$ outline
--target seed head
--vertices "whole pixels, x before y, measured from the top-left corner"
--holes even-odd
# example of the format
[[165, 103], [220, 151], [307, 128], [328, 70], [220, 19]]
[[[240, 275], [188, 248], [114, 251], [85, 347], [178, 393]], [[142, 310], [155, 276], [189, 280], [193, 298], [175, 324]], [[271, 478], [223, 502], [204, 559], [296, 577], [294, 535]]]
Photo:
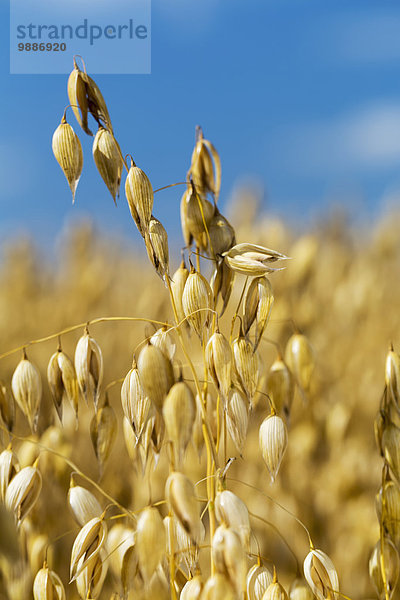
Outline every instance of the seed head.
[[168, 238], [167, 233], [160, 221], [152, 216], [149, 223], [148, 232], [145, 233], [145, 243], [148, 256], [160, 278], [165, 281], [165, 277], [169, 277], [169, 257]]
[[77, 416], [78, 410], [79, 388], [74, 366], [70, 358], [60, 349], [51, 356], [47, 370], [47, 378], [54, 404], [60, 420], [62, 417], [62, 403], [64, 396], [70, 401]]
[[154, 198], [152, 186], [149, 179], [143, 170], [136, 166], [131, 158], [131, 165], [125, 183], [125, 192], [131, 214], [139, 230], [143, 237], [145, 231], [148, 229], [152, 213]]
[[262, 600], [288, 600], [288, 596], [285, 590], [281, 584], [277, 581], [273, 581], [268, 587], [263, 596]]
[[200, 575], [196, 575], [191, 579], [188, 580], [182, 589], [180, 597], [180, 600], [200, 600], [201, 595], [204, 585], [203, 581]]
[[176, 345], [173, 341], [170, 330], [168, 331], [167, 327], [163, 326], [154, 333], [150, 339], [150, 343], [155, 346], [159, 347], [160, 349], [170, 361], [173, 361], [176, 349]]
[[164, 400], [174, 382], [174, 377], [173, 368], [171, 362], [158, 347], [149, 343], [141, 349], [138, 359], [138, 369], [140, 381], [143, 387], [144, 392], [150, 399], [159, 412], [161, 411]]
[[315, 364], [314, 352], [310, 343], [306, 337], [302, 334], [296, 333], [288, 340], [285, 352], [285, 361], [299, 385], [304, 392], [308, 392], [310, 388], [312, 376], [314, 370]]
[[385, 458], [391, 469], [393, 475], [398, 483], [400, 483], [400, 428], [392, 423], [390, 423], [385, 426], [382, 437], [382, 445]]
[[229, 579], [224, 575], [220, 573], [216, 573], [216, 574], [210, 577], [205, 583], [201, 597], [201, 600], [236, 600], [237, 596], [231, 584]]
[[102, 513], [102, 509], [97, 499], [90, 491], [83, 487], [75, 485], [72, 476], [71, 479], [67, 498], [68, 502], [68, 505], [75, 520], [81, 527], [93, 518], [100, 517]]
[[391, 348], [388, 353], [386, 358], [385, 371], [385, 381], [390, 398], [392, 399], [395, 405], [399, 407], [400, 403], [400, 356]]
[[42, 485], [42, 478], [39, 469], [35, 465], [22, 468], [12, 479], [7, 488], [5, 496], [5, 503], [7, 508], [14, 513], [18, 526], [34, 506], [40, 493]]
[[77, 343], [75, 354], [75, 368], [79, 387], [86, 401], [93, 399], [96, 409], [100, 395], [100, 389], [103, 377], [103, 357], [100, 347], [94, 339], [89, 334], [87, 330]]
[[190, 387], [184, 382], [180, 381], [172, 386], [163, 404], [162, 412], [168, 438], [172, 441], [176, 457], [177, 464], [181, 463], [186, 449], [191, 439], [193, 427], [196, 415], [196, 410], [195, 401]]
[[[400, 541], [400, 487], [395, 481], [387, 480], [379, 491], [376, 497], [376, 507], [378, 519], [383, 522], [383, 527], [398, 548]], [[383, 501], [383, 495], [384, 497], [384, 504]]]
[[213, 307], [212, 294], [210, 286], [204, 276], [197, 272], [192, 268], [187, 280], [184, 289], [182, 300], [182, 304], [185, 316], [189, 324], [202, 340], [204, 327], [209, 323], [210, 317], [210, 311]]
[[206, 251], [208, 244], [208, 240], [207, 231], [215, 212], [214, 205], [200, 195], [193, 183], [189, 183], [187, 189], [184, 193], [181, 200], [181, 220], [184, 239], [186, 246], [190, 247], [193, 241], [200, 250]]
[[289, 600], [313, 600], [314, 596], [310, 589], [302, 578], [298, 577], [293, 582], [290, 587], [289, 594]]
[[143, 387], [140, 380], [139, 373], [135, 360], [133, 360], [132, 368], [125, 377], [121, 390], [121, 401], [124, 414], [131, 426], [136, 438], [136, 444], [140, 440], [142, 433], [151, 411], [151, 400], [145, 395]]
[[220, 573], [227, 576], [239, 595], [245, 591], [246, 587], [246, 558], [239, 534], [232, 529], [221, 524], [216, 530], [212, 540], [212, 554], [216, 569]]
[[104, 405], [94, 414], [90, 424], [90, 433], [93, 447], [101, 470], [108, 459], [115, 441], [117, 432], [117, 419], [113, 409], [106, 398]]
[[212, 143], [208, 140], [204, 138], [203, 132], [201, 126], [196, 126], [196, 141], [191, 160], [191, 165], [187, 176], [191, 177], [203, 196], [210, 192], [214, 195], [215, 202], [217, 202], [220, 190], [221, 180], [221, 164], [219, 155]]
[[144, 509], [139, 516], [137, 523], [136, 540], [136, 545], [140, 570], [145, 582], [149, 582], [157, 567], [164, 557], [166, 548], [166, 537], [162, 519], [157, 509], [152, 507]]
[[[387, 590], [389, 600], [392, 597], [398, 580], [400, 567], [400, 561], [397, 549], [391, 540], [386, 535], [383, 539], [383, 554], [382, 549], [381, 540], [378, 541], [373, 550], [369, 563], [369, 571], [370, 577], [375, 588], [379, 598], [384, 598]], [[385, 578], [383, 578], [383, 567], [385, 574]], [[386, 580], [386, 591], [384, 582]]]
[[[103, 548], [102, 548], [98, 554], [94, 557], [80, 573], [75, 579], [78, 592], [81, 598], [97, 598], [101, 592], [108, 568], [106, 559], [107, 555]], [[80, 563], [83, 563], [85, 557], [81, 557]], [[81, 567], [78, 564], [78, 569]]]
[[242, 243], [234, 246], [228, 251], [223, 254], [224, 259], [231, 269], [241, 274], [248, 276], [252, 276], [259, 277], [269, 273], [281, 270], [283, 268], [274, 268], [270, 265], [278, 260], [286, 260], [288, 257], [280, 253], [258, 245], [246, 243]]
[[258, 385], [260, 372], [259, 369], [260, 365], [258, 356], [254, 349], [253, 344], [241, 334], [238, 338], [235, 339], [232, 345], [236, 375], [241, 389], [242, 389], [250, 402], [252, 400], [256, 392]]
[[215, 500], [215, 506], [216, 516], [219, 522], [234, 530], [240, 536], [241, 542], [246, 551], [248, 552], [250, 548], [250, 536], [251, 532], [248, 509], [243, 501], [239, 497], [229, 490], [224, 490], [217, 493]]
[[304, 562], [304, 572], [305, 578], [315, 596], [320, 600], [338, 600], [339, 582], [336, 570], [331, 560], [323, 551], [316, 549], [311, 549]]
[[208, 251], [211, 256], [216, 256], [221, 255], [229, 250], [236, 242], [234, 229], [227, 219], [215, 208], [215, 214], [211, 220], [208, 228], [209, 238], [209, 246]]
[[75, 580], [89, 564], [93, 564], [93, 560], [97, 557], [106, 540], [107, 528], [103, 520], [99, 517], [95, 517], [86, 523], [79, 532], [74, 542], [71, 553], [70, 574], [71, 582]]
[[219, 260], [212, 276], [210, 285], [212, 290], [215, 306], [217, 306], [218, 297], [221, 296], [223, 305], [220, 313], [220, 317], [222, 316], [229, 302], [235, 278], [235, 272], [228, 266], [224, 260]]
[[270, 585], [273, 581], [273, 576], [270, 570], [264, 566], [256, 564], [249, 571], [246, 578], [248, 600], [262, 600], [264, 594]]
[[227, 406], [226, 416], [227, 418], [227, 427], [231, 438], [241, 456], [243, 449], [247, 434], [249, 415], [249, 402], [243, 397], [241, 393], [235, 390], [232, 394]]
[[66, 122], [65, 112], [61, 123], [54, 132], [52, 140], [52, 147], [54, 155], [62, 170], [67, 180], [72, 193], [73, 204], [74, 203], [76, 190], [82, 172], [83, 162], [83, 156], [81, 144], [78, 137], [71, 126]]
[[166, 498], [171, 509], [176, 517], [190, 537], [195, 543], [199, 543], [203, 529], [200, 518], [199, 507], [195, 494], [194, 486], [188, 477], [181, 473], [175, 471], [170, 474], [166, 482], [165, 489]]
[[17, 456], [14, 454], [10, 448], [9, 448], [0, 453], [0, 500], [4, 502], [7, 488], [11, 480], [15, 476], [19, 469], [19, 464]]
[[273, 414], [264, 419], [260, 427], [259, 434], [259, 443], [263, 458], [270, 474], [273, 483], [279, 470], [281, 462], [287, 446], [287, 429], [285, 423], [279, 416]]
[[180, 267], [176, 270], [172, 277], [171, 283], [171, 287], [175, 305], [178, 318], [179, 322], [183, 322], [184, 327], [188, 327], [187, 322], [183, 319], [185, 319], [185, 315], [182, 302], [183, 293], [185, 286], [189, 273], [185, 265], [184, 259], [182, 261]]
[[119, 196], [119, 191], [123, 166], [123, 162], [118, 144], [112, 133], [100, 125], [93, 143], [93, 157], [99, 173], [111, 194], [116, 205], [116, 197]]
[[284, 414], [287, 419], [289, 416], [294, 395], [294, 382], [293, 377], [285, 362], [279, 356], [271, 366], [267, 381], [267, 390], [274, 407], [278, 414]]
[[15, 405], [14, 400], [12, 396], [9, 392], [5, 384], [0, 380], [0, 418], [9, 432], [13, 429], [15, 417]]
[[243, 323], [244, 333], [247, 334], [253, 322], [256, 321], [255, 342], [255, 348], [257, 348], [269, 321], [272, 309], [274, 298], [271, 285], [269, 281], [266, 277], [259, 277], [252, 280], [247, 290], [244, 301], [243, 316]]
[[40, 405], [42, 396], [42, 386], [40, 374], [37, 368], [24, 356], [17, 366], [12, 377], [11, 387], [15, 399], [28, 421], [32, 431], [36, 431], [38, 421]]
[[206, 362], [209, 374], [211, 376], [216, 387], [221, 393], [226, 403], [228, 401], [231, 384], [232, 354], [231, 348], [226, 338], [217, 330], [210, 338], [206, 347]]
[[33, 586], [33, 592], [34, 600], [66, 600], [65, 592], [63, 584], [59, 576], [53, 571], [48, 568], [47, 563], [41, 568], [36, 575]]

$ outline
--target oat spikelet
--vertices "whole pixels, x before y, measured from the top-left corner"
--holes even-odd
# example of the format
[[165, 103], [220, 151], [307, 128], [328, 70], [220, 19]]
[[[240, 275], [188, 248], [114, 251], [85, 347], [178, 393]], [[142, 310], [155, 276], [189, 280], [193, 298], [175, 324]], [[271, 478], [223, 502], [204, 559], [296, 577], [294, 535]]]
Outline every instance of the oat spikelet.
[[79, 389], [74, 366], [70, 358], [60, 349], [51, 356], [47, 370], [47, 378], [54, 404], [60, 420], [62, 419], [62, 403], [64, 396], [71, 402], [77, 417], [78, 411]]
[[208, 250], [211, 256], [215, 256], [222, 255], [224, 252], [229, 251], [232, 246], [236, 244], [235, 232], [232, 226], [226, 218], [215, 208], [215, 214], [211, 220], [208, 228], [209, 236], [209, 246]]
[[9, 448], [0, 453], [0, 500], [4, 502], [7, 488], [11, 480], [15, 476], [19, 469], [19, 464], [17, 456], [12, 452], [11, 448]]
[[384, 429], [382, 437], [382, 445], [385, 458], [390, 467], [392, 473], [397, 482], [400, 483], [400, 428], [390, 422]]
[[154, 267], [157, 273], [164, 282], [166, 277], [169, 277], [169, 257], [168, 236], [165, 229], [159, 220], [152, 216], [149, 223], [148, 230], [145, 234], [145, 243], [148, 256]]
[[24, 357], [17, 366], [12, 377], [11, 385], [13, 394], [16, 401], [28, 421], [32, 431], [36, 431], [38, 421], [40, 406], [42, 395], [42, 384], [40, 374], [37, 368], [29, 361], [24, 352]]
[[93, 155], [95, 163], [99, 173], [110, 192], [113, 198], [116, 205], [116, 197], [119, 196], [119, 190], [123, 166], [123, 162], [117, 142], [111, 132], [100, 126], [93, 142]]
[[200, 575], [197, 575], [187, 581], [181, 591], [180, 600], [200, 600], [201, 595], [204, 585], [203, 581]]
[[172, 441], [175, 454], [176, 465], [180, 465], [182, 461], [187, 447], [191, 439], [193, 427], [196, 415], [196, 407], [194, 397], [190, 388], [185, 382], [181, 381], [172, 386], [168, 393], [163, 405], [162, 412], [168, 438]]
[[216, 516], [219, 522], [224, 524], [236, 532], [240, 537], [243, 546], [247, 553], [249, 552], [250, 546], [250, 538], [251, 530], [248, 510], [244, 502], [239, 497], [229, 490], [224, 490], [217, 493], [215, 500], [215, 508]]
[[383, 558], [382, 555], [382, 549], [381, 540], [378, 541], [373, 550], [369, 563], [369, 571], [370, 577], [375, 588], [379, 598], [385, 598], [385, 589], [384, 580], [382, 572], [382, 561], [384, 566], [385, 572], [386, 587], [389, 599], [392, 598], [399, 577], [400, 565], [400, 561], [398, 552], [392, 541], [386, 536], [383, 537]]
[[87, 489], [81, 486], [75, 485], [73, 477], [71, 477], [70, 485], [67, 499], [68, 505], [75, 520], [81, 527], [93, 518], [100, 517], [102, 513], [102, 509], [96, 497]]
[[185, 320], [185, 315], [182, 302], [183, 293], [187, 279], [189, 275], [189, 272], [186, 267], [183, 259], [179, 267], [172, 276], [171, 285], [172, 292], [179, 322], [183, 322], [183, 326], [187, 328], [189, 327], [187, 322]]
[[245, 553], [241, 541], [240, 537], [236, 531], [224, 525], [220, 525], [215, 532], [212, 541], [212, 554], [216, 569], [220, 573], [228, 577], [238, 595], [243, 594], [246, 588], [246, 574], [247, 574]]
[[114, 410], [110, 405], [106, 396], [104, 404], [94, 415], [90, 424], [90, 432], [92, 443], [101, 471], [109, 457], [115, 441], [117, 433], [117, 419]]
[[209, 309], [213, 309], [212, 294], [211, 289], [209, 284], [205, 277], [196, 271], [192, 265], [191, 271], [187, 279], [184, 289], [182, 300], [182, 304], [185, 316], [189, 324], [202, 340], [203, 328], [209, 323], [211, 312]]
[[270, 266], [278, 260], [286, 260], [288, 257], [276, 251], [258, 245], [247, 243], [242, 243], [234, 246], [228, 251], [223, 254], [224, 259], [231, 269], [241, 274], [258, 277], [270, 273], [283, 269]]
[[219, 155], [212, 143], [208, 140], [204, 138], [203, 132], [201, 126], [196, 126], [196, 143], [192, 155], [190, 168], [188, 173], [188, 177], [192, 177], [201, 194], [205, 195], [210, 191], [213, 195], [216, 203], [218, 200], [221, 183], [221, 164]]
[[263, 458], [265, 462], [271, 477], [271, 481], [274, 482], [286, 449], [288, 439], [286, 426], [283, 420], [278, 416], [274, 414], [270, 414], [261, 424], [259, 432], [259, 443]]
[[244, 333], [247, 334], [253, 322], [256, 321], [255, 342], [255, 348], [257, 348], [269, 321], [272, 309], [274, 298], [271, 285], [269, 281], [266, 277], [260, 277], [252, 280], [252, 281], [247, 289], [244, 301], [243, 316], [243, 323]]
[[215, 307], [217, 303], [219, 296], [221, 297], [223, 305], [219, 316], [222, 317], [229, 302], [235, 279], [235, 272], [229, 267], [225, 261], [220, 259], [218, 260], [210, 283], [213, 295]]
[[[108, 568], [108, 565], [106, 560], [107, 555], [103, 547], [98, 554], [87, 565], [80, 573], [75, 580], [78, 592], [78, 593], [82, 599], [91, 598], [97, 598], [101, 592]], [[84, 563], [84, 557], [81, 557], [80, 563]], [[81, 567], [78, 564], [78, 569]]]
[[268, 587], [265, 593], [264, 592], [263, 600], [288, 600], [288, 596], [285, 590], [281, 584], [275, 579]]
[[154, 198], [152, 186], [149, 179], [143, 170], [136, 166], [131, 158], [131, 165], [125, 183], [125, 192], [131, 214], [137, 226], [140, 233], [144, 236], [144, 231], [148, 229], [152, 213]]
[[176, 345], [173, 341], [171, 333], [167, 327], [163, 326], [154, 333], [150, 339], [150, 343], [155, 346], [159, 347], [160, 349], [169, 360], [173, 361], [176, 349]]
[[260, 365], [258, 356], [254, 349], [253, 345], [249, 340], [245, 338], [242, 333], [232, 342], [232, 347], [236, 374], [240, 385], [250, 402], [254, 398], [258, 385], [260, 373], [259, 369]]
[[217, 329], [213, 335], [210, 338], [206, 346], [205, 354], [208, 371], [216, 387], [221, 393], [226, 403], [228, 401], [231, 384], [232, 354], [231, 348], [228, 341]]
[[169, 475], [165, 485], [165, 495], [168, 503], [174, 514], [194, 543], [199, 543], [203, 529], [200, 517], [199, 504], [196, 498], [194, 486], [188, 477], [179, 472], [175, 471]]
[[0, 418], [9, 432], [13, 429], [15, 417], [15, 405], [14, 400], [12, 396], [9, 392], [5, 384], [0, 379]]
[[304, 561], [304, 573], [306, 580], [315, 596], [320, 600], [338, 600], [339, 596], [339, 582], [336, 570], [330, 558], [322, 551], [318, 549], [311, 549]]
[[134, 358], [132, 367], [125, 378], [121, 388], [121, 401], [124, 414], [131, 426], [136, 438], [136, 444], [140, 440], [143, 430], [150, 415], [151, 409], [151, 401], [146, 395], [140, 380], [139, 372]]
[[205, 583], [201, 597], [201, 600], [236, 600], [237, 598], [236, 594], [229, 580], [224, 574], [217, 573], [210, 577]]
[[18, 526], [28, 514], [34, 506], [39, 496], [42, 485], [42, 477], [35, 463], [33, 466], [24, 467], [12, 479], [7, 488], [5, 496], [5, 503], [7, 508], [14, 513]]
[[82, 172], [83, 164], [83, 156], [81, 144], [78, 137], [71, 126], [67, 123], [65, 113], [64, 114], [61, 123], [54, 132], [52, 140], [52, 147], [54, 155], [62, 170], [67, 180], [71, 190], [73, 203], [74, 203], [77, 186]]
[[214, 205], [199, 194], [193, 183], [189, 183], [187, 189], [184, 193], [181, 200], [181, 221], [184, 240], [187, 247], [190, 247], [194, 241], [198, 248], [205, 252], [208, 246], [208, 238], [207, 231], [215, 212]]
[[282, 414], [282, 412], [287, 419], [289, 417], [294, 395], [294, 381], [291, 373], [286, 364], [281, 357], [278, 357], [271, 366], [267, 379], [267, 391], [277, 413]]
[[150, 507], [143, 510], [140, 514], [137, 522], [136, 539], [136, 545], [139, 561], [140, 570], [145, 582], [149, 582], [157, 567], [165, 555], [166, 545], [166, 538], [165, 531], [162, 519], [157, 509]]
[[93, 400], [96, 408], [99, 400], [101, 383], [103, 378], [103, 357], [100, 347], [94, 339], [89, 334], [87, 328], [84, 334], [78, 341], [75, 352], [75, 368], [79, 387], [86, 401]]
[[226, 412], [228, 432], [240, 455], [242, 454], [243, 449], [247, 434], [249, 415], [249, 402], [243, 397], [241, 393], [235, 390], [232, 394], [227, 406]]
[[82, 572], [96, 557], [105, 543], [107, 532], [107, 527], [103, 520], [99, 517], [95, 517], [85, 524], [81, 529], [76, 537], [71, 551], [70, 574], [71, 582], [75, 580]]
[[[388, 532], [389, 536], [398, 548], [400, 544], [400, 487], [395, 481], [387, 480], [379, 491], [376, 498], [376, 508], [379, 522], [382, 518], [384, 529]], [[383, 503], [382, 498], [384, 494], [384, 511], [383, 508]]]
[[285, 359], [286, 363], [293, 374], [298, 384], [304, 392], [309, 392], [315, 365], [314, 351], [308, 339], [302, 334], [296, 333], [288, 340], [285, 352]]
[[397, 407], [400, 408], [400, 356], [393, 349], [391, 346], [386, 358], [385, 371], [385, 381], [389, 395], [389, 396]]
[[256, 564], [249, 571], [247, 575], [246, 583], [248, 600], [262, 600], [264, 594], [273, 581], [273, 575], [269, 569], [264, 566]]
[[174, 382], [174, 377], [173, 368], [171, 362], [158, 347], [149, 343], [141, 349], [138, 359], [138, 369], [140, 380], [145, 394], [150, 398], [157, 410], [161, 411], [164, 400]]
[[45, 562], [42, 569], [40, 569], [36, 575], [33, 585], [33, 592], [34, 600], [65, 600], [65, 590], [62, 582], [59, 576], [53, 571], [49, 569]]
[[289, 600], [313, 600], [314, 596], [311, 590], [303, 579], [299, 577], [294, 580], [291, 585], [289, 591]]
[[78, 67], [74, 59], [74, 68], [69, 77], [67, 87], [69, 100], [77, 120], [83, 131], [89, 135], [93, 135], [88, 126], [88, 102], [86, 88], [86, 84], [84, 78], [84, 74]]

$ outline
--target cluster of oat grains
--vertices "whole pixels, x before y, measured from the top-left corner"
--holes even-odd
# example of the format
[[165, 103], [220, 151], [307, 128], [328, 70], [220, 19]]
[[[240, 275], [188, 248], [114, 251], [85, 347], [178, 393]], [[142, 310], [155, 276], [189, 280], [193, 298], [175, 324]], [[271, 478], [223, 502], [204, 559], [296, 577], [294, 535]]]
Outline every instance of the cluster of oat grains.
[[[308, 533], [309, 554], [305, 546], [304, 578], [295, 572], [288, 593], [279, 579], [279, 566], [273, 556], [263, 556], [252, 523], [253, 516], [244, 500], [230, 489], [229, 468], [233, 459], [244, 454], [249, 420], [257, 404], [264, 403], [264, 418], [259, 424], [259, 450], [267, 468], [264, 486], [277, 479], [289, 440], [289, 419], [296, 390], [300, 400], [307, 401], [313, 375], [314, 355], [308, 339], [296, 330], [287, 342], [285, 352], [279, 350], [269, 370], [261, 351], [273, 307], [274, 295], [269, 276], [283, 267], [286, 254], [249, 242], [237, 243], [235, 230], [217, 207], [221, 184], [221, 161], [215, 148], [199, 127], [181, 202], [181, 224], [185, 244], [183, 261], [171, 275], [167, 232], [154, 213], [154, 191], [147, 176], [130, 155], [128, 164], [115, 137], [106, 103], [96, 83], [75, 63], [68, 82], [69, 99], [79, 125], [87, 135], [93, 135], [89, 127], [89, 115], [99, 126], [92, 145], [95, 164], [115, 202], [119, 192], [123, 169], [127, 170], [125, 193], [130, 212], [143, 241], [151, 264], [164, 283], [171, 305], [171, 323], [138, 318], [154, 328], [134, 350], [129, 372], [105, 386], [103, 352], [91, 333], [96, 322], [88, 322], [76, 346], [74, 361], [62, 350], [61, 339], [80, 325], [45, 339], [59, 339], [59, 346], [48, 362], [47, 379], [59, 428], [63, 426], [64, 405], [68, 402], [79, 426], [81, 405], [91, 407], [90, 437], [101, 475], [107, 466], [116, 437], [119, 411], [110, 404], [109, 389], [121, 384], [122, 431], [132, 468], [150, 488], [148, 505], [127, 507], [65, 456], [65, 468], [71, 481], [64, 497], [77, 526], [69, 554], [69, 580], [63, 580], [51, 567], [51, 548], [55, 541], [36, 530], [34, 537], [29, 515], [41, 498], [42, 481], [46, 474], [43, 455], [50, 452], [62, 460], [64, 456], [45, 445], [45, 432], [37, 443], [39, 455], [31, 465], [21, 466], [14, 448], [20, 438], [14, 430], [15, 401], [33, 433], [40, 429], [42, 389], [42, 375], [30, 359], [31, 349], [28, 344], [11, 380], [11, 391], [2, 383], [0, 390], [0, 409], [4, 432], [9, 431], [10, 443], [0, 455], [0, 492], [7, 511], [13, 515], [13, 532], [19, 539], [20, 589], [7, 558], [0, 563], [9, 599], [16, 598], [31, 585], [35, 600], [71, 597], [88, 598], [141, 598], [195, 600], [281, 600], [335, 599], [339, 597], [337, 572], [328, 556], [314, 546]], [[79, 138], [66, 120], [66, 109], [53, 137], [53, 150], [71, 189], [73, 201], [84, 163]], [[29, 538], [41, 536], [43, 563], [34, 569], [25, 556]], [[203, 478], [193, 481], [189, 467], [193, 448], [203, 467]], [[164, 493], [157, 502], [152, 498], [151, 485], [162, 478]], [[232, 307], [234, 281], [241, 277], [242, 290], [236, 307]], [[199, 364], [195, 359], [196, 351], [203, 357]], [[96, 320], [110, 323], [118, 317]], [[134, 322], [136, 317], [120, 317]]]

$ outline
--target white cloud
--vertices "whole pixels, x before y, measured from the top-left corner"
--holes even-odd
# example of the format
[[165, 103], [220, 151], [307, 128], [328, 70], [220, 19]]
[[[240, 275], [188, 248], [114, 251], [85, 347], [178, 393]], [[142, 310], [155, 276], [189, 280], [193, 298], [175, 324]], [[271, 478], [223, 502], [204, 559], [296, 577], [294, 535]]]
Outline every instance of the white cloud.
[[285, 157], [286, 164], [293, 171], [306, 174], [315, 173], [346, 174], [356, 171], [380, 171], [398, 165], [400, 173], [400, 103], [381, 103], [362, 108], [354, 112], [341, 115], [329, 121], [312, 122], [280, 132], [279, 154]]

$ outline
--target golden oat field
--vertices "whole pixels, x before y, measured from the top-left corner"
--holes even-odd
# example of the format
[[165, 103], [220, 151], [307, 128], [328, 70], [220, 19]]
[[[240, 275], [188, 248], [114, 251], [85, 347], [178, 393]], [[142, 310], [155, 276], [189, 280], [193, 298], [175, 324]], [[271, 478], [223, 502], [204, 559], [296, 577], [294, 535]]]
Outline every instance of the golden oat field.
[[340, 212], [299, 230], [263, 210], [251, 189], [243, 189], [219, 207], [220, 157], [210, 140], [212, 132], [198, 130], [194, 151], [183, 168], [188, 184], [175, 187], [177, 202], [170, 208], [182, 225], [182, 239], [171, 239], [156, 217], [161, 190], [154, 193], [144, 171], [120, 151], [103, 97], [93, 80], [75, 66], [69, 81], [70, 100], [79, 123], [69, 108], [53, 140], [53, 149], [74, 195], [82, 166], [81, 147], [76, 135], [98, 126], [93, 152], [97, 168], [114, 200], [122, 178], [120, 203], [127, 201], [139, 232], [134, 241], [116, 239], [86, 222], [73, 222], [62, 232], [51, 257], [28, 239], [17, 239], [4, 246], [0, 274], [0, 495], [0, 599], [82, 598], [227, 599], [268, 600], [398, 598], [400, 537], [400, 335], [400, 212], [383, 214], [372, 226], [351, 225]]

